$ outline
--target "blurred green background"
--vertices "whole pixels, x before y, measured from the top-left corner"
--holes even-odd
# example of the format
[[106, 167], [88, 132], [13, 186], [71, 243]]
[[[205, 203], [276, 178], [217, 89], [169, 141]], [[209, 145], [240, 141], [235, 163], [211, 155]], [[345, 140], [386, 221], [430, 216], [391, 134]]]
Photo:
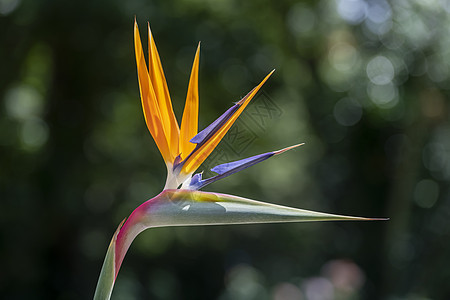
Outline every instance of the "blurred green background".
[[118, 224], [138, 205], [160, 192], [165, 182], [165, 166], [144, 123], [140, 104], [133, 45], [133, 19], [137, 16], [142, 38], [146, 40], [145, 22], [149, 21], [159, 49], [177, 117], [181, 118], [190, 70], [197, 44], [201, 40], [200, 87], [200, 129], [207, 125], [258, 83], [273, 68], [278, 69], [234, 128], [245, 135], [241, 140], [230, 134], [201, 169], [207, 169], [223, 159], [237, 159], [306, 141], [306, 145], [209, 186], [206, 190], [223, 192], [284, 205], [341, 214], [391, 218], [388, 222], [346, 222], [225, 226], [152, 229], [138, 236], [126, 257], [112, 299], [274, 299], [279, 300], [360, 299], [450, 299], [450, 120], [449, 116], [450, 4], [444, 0], [379, 1], [371, 0], [271, 1], [203, 0], [161, 1], [139, 0], [60, 1], [46, 0], [0, 0], [0, 294], [2, 299], [91, 299], [107, 247]]

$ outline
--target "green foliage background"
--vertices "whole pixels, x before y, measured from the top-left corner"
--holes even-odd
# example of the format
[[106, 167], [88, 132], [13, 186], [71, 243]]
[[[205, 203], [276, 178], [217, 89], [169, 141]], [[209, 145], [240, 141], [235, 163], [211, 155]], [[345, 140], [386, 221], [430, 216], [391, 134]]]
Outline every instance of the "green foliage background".
[[[136, 206], [160, 192], [165, 181], [165, 167], [144, 123], [140, 105], [133, 46], [133, 20], [136, 15], [144, 40], [146, 21], [150, 22], [161, 56], [177, 116], [181, 117], [190, 69], [197, 44], [201, 40], [200, 87], [200, 128], [204, 127], [257, 84], [273, 68], [278, 69], [262, 90], [280, 109], [281, 116], [266, 123], [240, 157], [248, 156], [306, 141], [305, 146], [211, 185], [208, 189], [301, 208], [351, 215], [392, 218], [389, 222], [287, 224], [153, 229], [139, 236], [127, 254], [112, 299], [449, 299], [450, 255], [450, 123], [449, 119], [450, 7], [447, 1], [324, 0], [320, 1], [280, 1], [194, 0], [172, 1], [128, 0], [69, 1], [43, 0], [0, 0], [0, 293], [4, 299], [91, 299], [107, 246], [116, 227]], [[206, 162], [204, 168], [213, 165], [214, 161]]]

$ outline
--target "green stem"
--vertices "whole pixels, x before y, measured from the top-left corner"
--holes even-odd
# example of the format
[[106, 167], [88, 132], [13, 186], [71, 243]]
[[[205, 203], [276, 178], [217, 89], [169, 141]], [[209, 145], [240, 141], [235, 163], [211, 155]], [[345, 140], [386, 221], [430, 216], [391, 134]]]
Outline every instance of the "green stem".
[[115, 247], [118, 234], [125, 220], [121, 222], [121, 223], [117, 229], [109, 245], [103, 265], [100, 274], [97, 284], [93, 300], [109, 300], [111, 296], [115, 281]]

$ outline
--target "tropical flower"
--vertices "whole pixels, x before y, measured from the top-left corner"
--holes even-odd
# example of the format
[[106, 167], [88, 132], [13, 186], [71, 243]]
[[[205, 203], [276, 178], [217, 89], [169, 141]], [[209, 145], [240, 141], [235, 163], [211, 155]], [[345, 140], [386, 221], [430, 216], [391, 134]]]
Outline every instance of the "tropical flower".
[[146, 124], [166, 164], [167, 170], [167, 179], [163, 191], [155, 197], [145, 202], [133, 211], [130, 216], [119, 225], [109, 245], [95, 293], [94, 299], [109, 299], [122, 262], [129, 247], [137, 235], [144, 230], [152, 227], [227, 224], [345, 220], [374, 220], [365, 218], [344, 216], [310, 211], [270, 204], [231, 195], [200, 191], [200, 189], [211, 183], [272, 157], [302, 145], [298, 144], [290, 147], [219, 165], [210, 169], [218, 175], [203, 180], [202, 173], [194, 173], [222, 139], [238, 117], [274, 71], [270, 72], [261, 82], [244, 97], [233, 105], [216, 120], [198, 133], [198, 108], [199, 104], [198, 85], [198, 76], [200, 44], [197, 49], [190, 77], [181, 126], [177, 123], [160, 59], [150, 28], [148, 26], [148, 68], [145, 59], [137, 24], [135, 20], [134, 29], [134, 41], [141, 100]]

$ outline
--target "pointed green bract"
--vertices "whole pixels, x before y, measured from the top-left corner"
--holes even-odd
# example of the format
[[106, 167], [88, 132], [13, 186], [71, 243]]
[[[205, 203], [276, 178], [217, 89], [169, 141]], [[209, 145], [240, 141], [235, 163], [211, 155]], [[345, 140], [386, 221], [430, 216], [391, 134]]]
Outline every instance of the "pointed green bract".
[[166, 190], [156, 197], [146, 202], [137, 209], [141, 211], [141, 224], [147, 227], [175, 226], [210, 225], [233, 224], [243, 224], [266, 223], [289, 222], [332, 221], [341, 220], [376, 220], [367, 218], [347, 216], [317, 212], [278, 205], [263, 202], [225, 194], [199, 191], [179, 190]]
[[157, 196], [140, 205], [130, 216], [122, 226], [120, 225], [113, 238], [107, 253], [94, 299], [109, 299], [115, 279], [127, 251], [137, 235], [148, 228], [157, 227], [180, 226], [217, 225], [266, 223], [295, 222], [330, 221], [371, 220], [382, 220], [368, 218], [347, 216], [311, 211], [267, 203], [226, 194], [180, 189], [176, 190], [165, 190]]

